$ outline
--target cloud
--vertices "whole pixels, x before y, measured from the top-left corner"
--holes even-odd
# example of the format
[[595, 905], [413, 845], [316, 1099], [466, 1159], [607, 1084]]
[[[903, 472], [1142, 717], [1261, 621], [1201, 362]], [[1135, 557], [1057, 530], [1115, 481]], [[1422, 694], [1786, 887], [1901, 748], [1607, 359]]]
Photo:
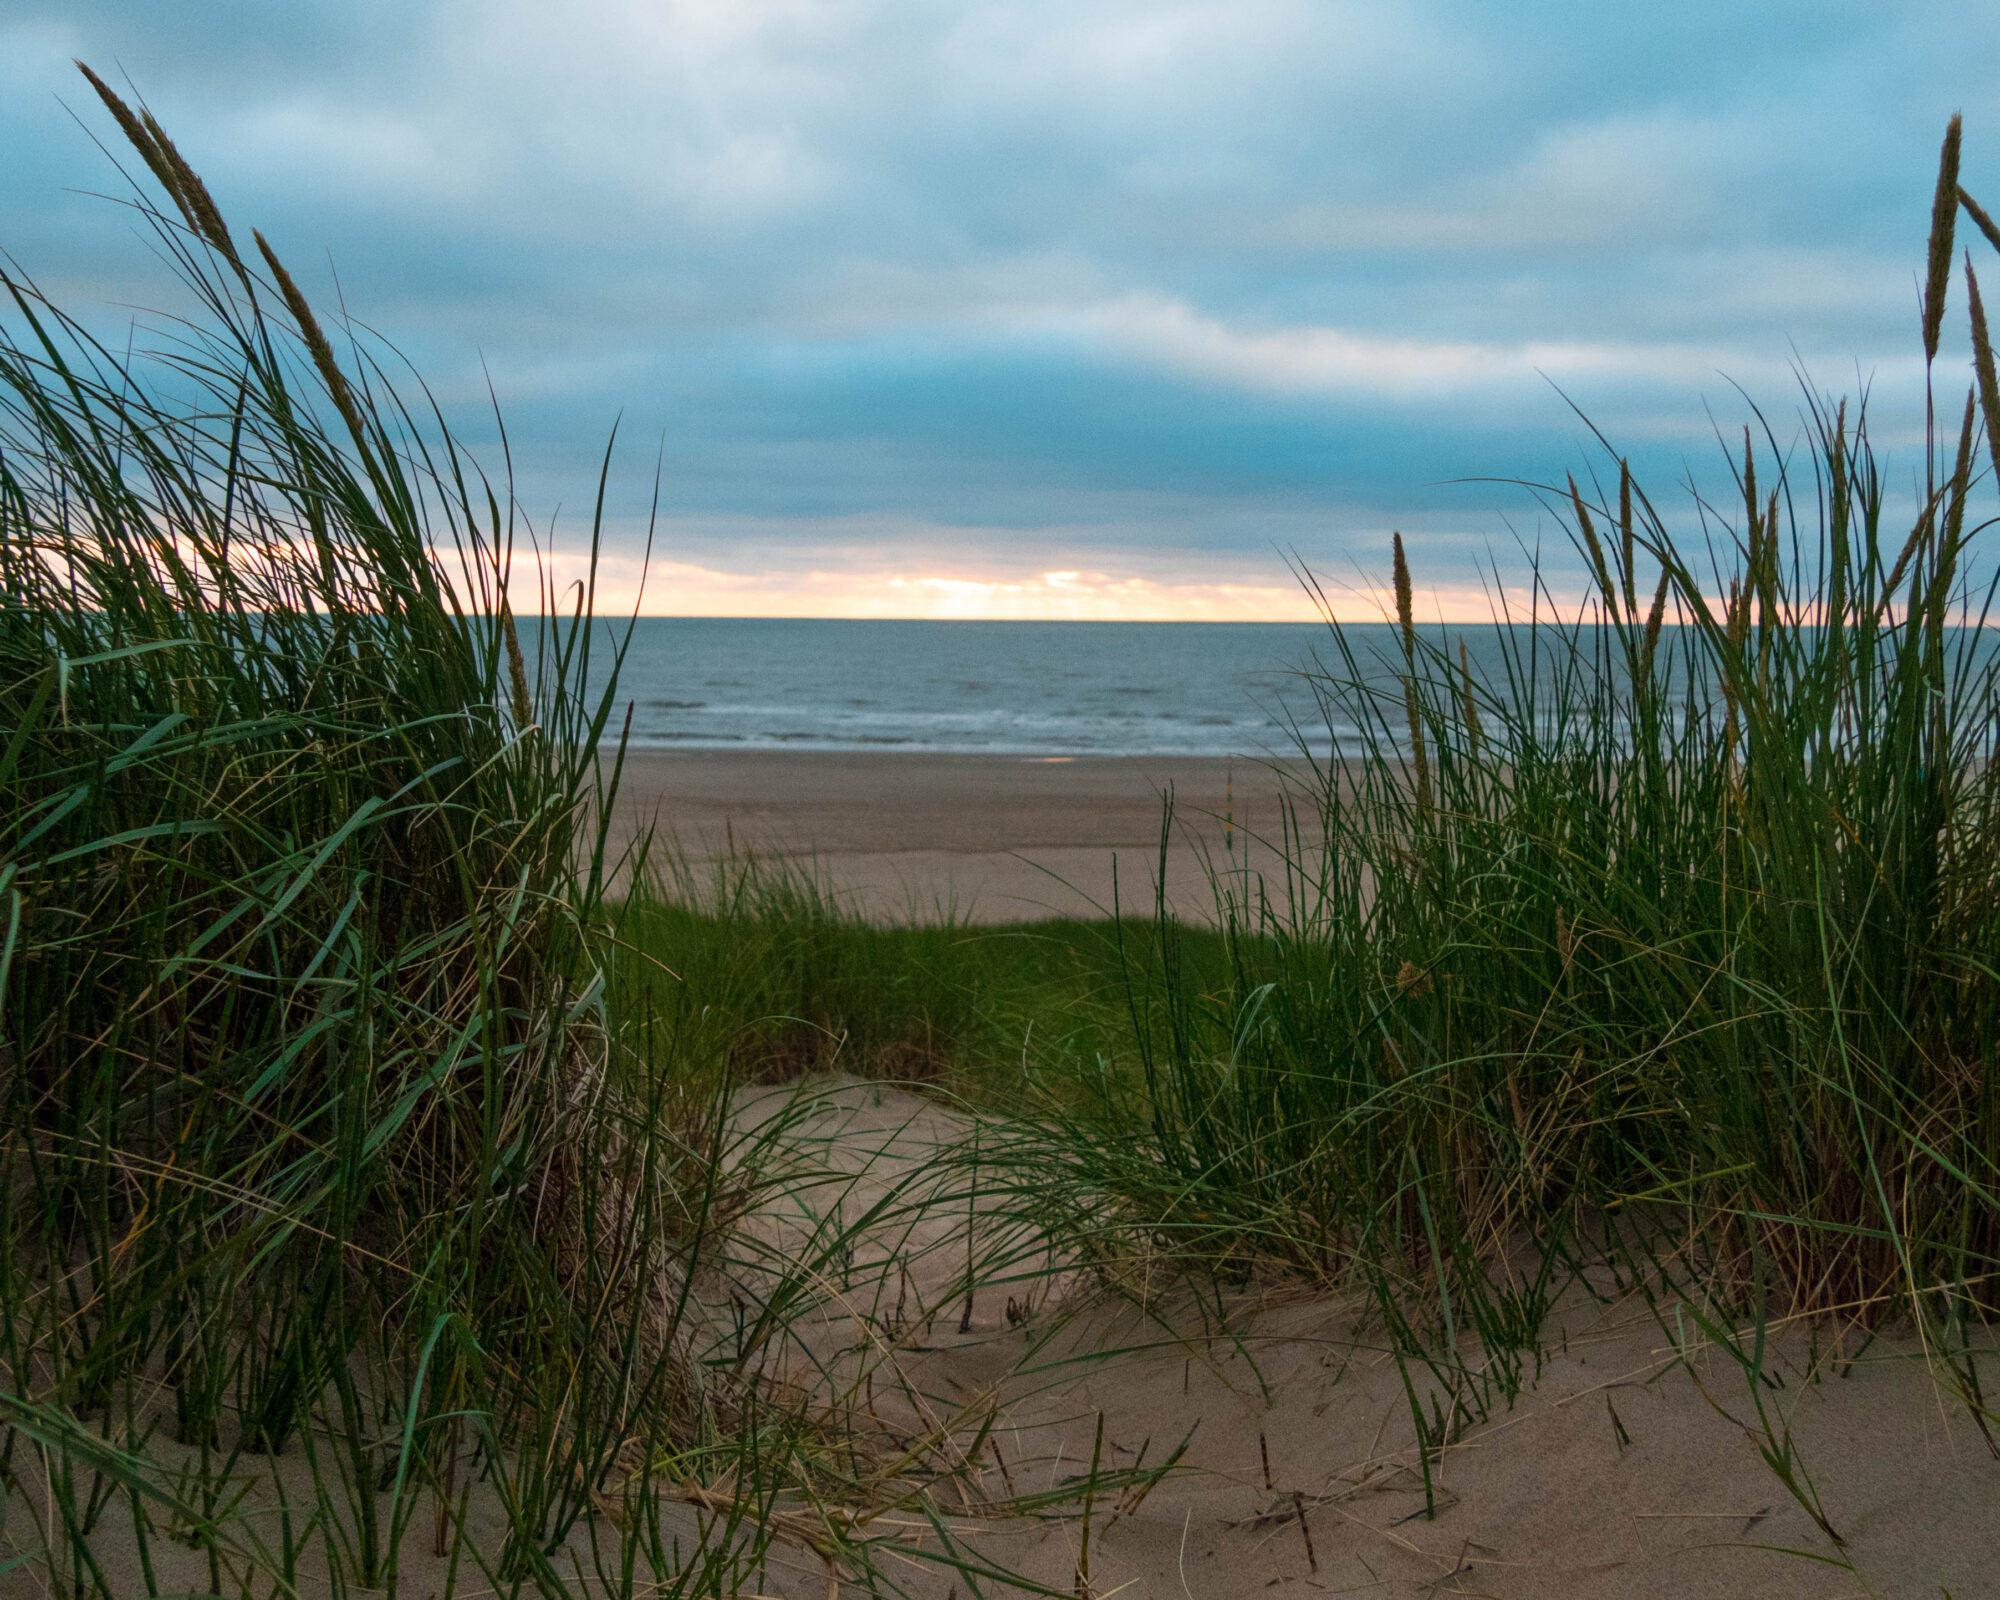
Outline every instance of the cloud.
[[68, 57], [127, 71], [236, 219], [263, 228], [321, 302], [342, 301], [411, 355], [471, 437], [493, 444], [483, 408], [490, 375], [535, 514], [586, 503], [607, 430], [663, 448], [662, 493], [677, 515], [755, 523], [758, 555], [691, 563], [786, 593], [782, 570], [822, 574], [854, 525], [904, 554], [855, 578], [897, 603], [1057, 604], [1070, 571], [1106, 606], [1202, 550], [1231, 567], [1186, 580], [1219, 596], [1287, 586], [1273, 547], [1371, 551], [1387, 526], [1433, 527], [1436, 582], [1468, 584], [1481, 528], [1504, 540], [1502, 513], [1534, 514], [1517, 492], [1458, 480], [1560, 477], [1589, 447], [1557, 384], [1665, 484], [1705, 457], [1708, 412], [1741, 414], [1732, 380], [1784, 415], [1801, 361], [1818, 381], [1872, 380], [1885, 412], [1917, 397], [1913, 284], [1943, 117], [1967, 112], [1967, 184], [2000, 192], [2000, 13], [1966, 0], [1700, 0], [1644, 11], [1559, 0], [1473, 8], [1440, 0], [366, 0], [12, 1], [0, 23], [0, 242], [64, 300], [110, 328], [162, 294], [124, 214], [72, 191], [116, 186], [57, 96], [104, 133]]
[[1711, 346], [1622, 344], [1555, 340], [1506, 343], [1399, 338], [1322, 325], [1247, 330], [1204, 315], [1182, 300], [1138, 293], [1057, 319], [1110, 350], [1190, 377], [1283, 395], [1379, 395], [1408, 399], [1519, 385], [1539, 377], [1558, 384], [1610, 379], [1628, 383], [1700, 383], [1726, 371], [1747, 382], [1785, 381], [1789, 366], [1760, 353]]

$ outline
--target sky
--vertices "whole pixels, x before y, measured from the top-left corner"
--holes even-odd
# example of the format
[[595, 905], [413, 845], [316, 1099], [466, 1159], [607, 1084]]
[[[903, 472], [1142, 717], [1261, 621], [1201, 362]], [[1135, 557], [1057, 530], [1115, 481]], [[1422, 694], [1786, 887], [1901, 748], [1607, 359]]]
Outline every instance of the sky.
[[[606, 601], [666, 614], [1290, 618], [1313, 614], [1293, 564], [1319, 573], [1339, 609], [1370, 614], [1400, 528], [1428, 608], [1483, 616], [1488, 584], [1518, 585], [1537, 540], [1561, 583], [1564, 537], [1526, 487], [1605, 465], [1585, 415], [1666, 501], [1725, 472], [1718, 443], [1760, 405], [1783, 440], [1796, 434], [1802, 374], [1820, 392], [1870, 390], [1882, 440], [1907, 446], [1923, 413], [1917, 291], [1939, 140], [1953, 110], [1966, 114], [1965, 186], [2000, 206], [2000, 6], [1968, 3], [1700, 0], [1644, 7], [1548, 0], [222, 0], [8, 0], [0, 38], [0, 245], [65, 307], [111, 319], [162, 301], [161, 269], [118, 206], [106, 118], [69, 63], [78, 56], [146, 100], [240, 231], [260, 227], [316, 300], [342, 303], [413, 361], [466, 436], [493, 458], [488, 380], [505, 412], [521, 500], [573, 571], [607, 437], [619, 429], [603, 573]], [[657, 466], [660, 512], [650, 564], [642, 555]], [[1963, 349], [1947, 347], [1941, 382], [1962, 383]]]

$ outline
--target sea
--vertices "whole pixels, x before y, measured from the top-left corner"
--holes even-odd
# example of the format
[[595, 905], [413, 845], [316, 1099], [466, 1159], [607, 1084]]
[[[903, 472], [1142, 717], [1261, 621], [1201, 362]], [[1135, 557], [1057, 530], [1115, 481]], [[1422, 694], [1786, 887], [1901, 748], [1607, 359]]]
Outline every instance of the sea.
[[[636, 621], [617, 697], [632, 708], [631, 741], [635, 748], [946, 752], [1034, 755], [1278, 755], [1330, 751], [1354, 730], [1328, 726], [1310, 686], [1322, 660], [1337, 660], [1328, 628], [1317, 624], [650, 618]], [[1370, 654], [1392, 650], [1394, 633], [1386, 627], [1346, 630]]]
[[[1336, 756], [1357, 754], [1372, 742], [1400, 743], [1402, 660], [1399, 631], [1391, 625], [1343, 624], [1344, 653], [1331, 628], [1322, 624], [651, 618], [635, 620], [616, 698], [613, 737], [629, 705], [633, 748], [945, 752], [1039, 756]], [[1524, 675], [1548, 685], [1563, 653], [1553, 637], [1536, 646], [1527, 630], [1475, 625], [1423, 631], [1433, 656], [1455, 666], [1461, 644], [1485, 693], [1521, 686]], [[2000, 631], [1952, 629], [1947, 673], [1986, 698], [2000, 692]], [[1380, 693], [1373, 741], [1354, 726], [1355, 696], [1328, 687], [1357, 677]], [[598, 622], [592, 658], [601, 665], [628, 623]], [[1674, 682], [1680, 652], [1662, 644], [1662, 676]], [[1537, 693], [1538, 723], [1563, 697]], [[539, 626], [524, 643], [539, 647]]]

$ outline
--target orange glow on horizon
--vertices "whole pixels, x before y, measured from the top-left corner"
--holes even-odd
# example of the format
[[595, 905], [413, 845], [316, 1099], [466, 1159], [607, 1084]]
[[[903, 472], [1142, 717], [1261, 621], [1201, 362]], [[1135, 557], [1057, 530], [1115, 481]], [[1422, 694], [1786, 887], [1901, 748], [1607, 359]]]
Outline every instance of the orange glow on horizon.
[[[654, 560], [642, 572], [639, 560], [606, 554], [599, 561], [595, 604], [599, 616], [637, 612], [656, 616], [948, 620], [1307, 622], [1324, 620], [1321, 599], [1341, 622], [1377, 622], [1394, 615], [1391, 589], [1328, 583], [1318, 598], [1294, 581], [1267, 581], [1230, 575], [1160, 578], [1077, 568], [1003, 573], [879, 571], [731, 572], [685, 562]], [[1481, 586], [1420, 590], [1418, 610], [1424, 620], [1479, 624], [1493, 620], [1498, 595]], [[543, 579], [567, 590], [586, 575], [582, 559], [559, 554], [541, 561]], [[1531, 598], [1525, 588], [1503, 596], [1515, 615], [1526, 615]]]

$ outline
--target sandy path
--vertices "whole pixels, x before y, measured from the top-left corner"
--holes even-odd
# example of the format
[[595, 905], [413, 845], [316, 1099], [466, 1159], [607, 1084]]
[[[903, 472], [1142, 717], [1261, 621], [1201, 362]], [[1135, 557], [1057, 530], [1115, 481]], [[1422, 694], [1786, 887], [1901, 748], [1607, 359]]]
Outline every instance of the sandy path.
[[1268, 872], [1274, 857], [1261, 840], [1279, 834], [1281, 784], [1272, 767], [1245, 759], [1082, 757], [1066, 760], [1006, 756], [689, 751], [629, 755], [614, 816], [620, 843], [650, 823], [700, 863], [743, 849], [814, 864], [858, 910], [874, 918], [932, 920], [945, 911], [982, 923], [1108, 914], [1113, 903], [1150, 912], [1159, 860], [1163, 795], [1172, 788], [1178, 824], [1168, 866], [1169, 898], [1184, 915], [1203, 915], [1213, 906], [1206, 865]]
[[[1102, 1416], [1104, 1470], [1159, 1460], [1187, 1438], [1180, 1469], [1131, 1508], [1109, 1491], [1093, 1507], [1088, 1590], [1191, 1600], [1298, 1594], [1698, 1597], [1958, 1596], [2000, 1594], [2000, 1469], [1962, 1408], [1939, 1393], [1907, 1342], [1878, 1341], [1856, 1365], [1812, 1376], [1805, 1339], [1782, 1340], [1766, 1406], [1789, 1427], [1854, 1570], [1760, 1546], [1840, 1556], [1761, 1461], [1751, 1439], [1715, 1405], [1754, 1421], [1740, 1369], [1714, 1352], [1696, 1358], [1697, 1384], [1644, 1304], [1579, 1296], [1549, 1329], [1550, 1354], [1513, 1403], [1460, 1430], [1433, 1462], [1437, 1516], [1429, 1520], [1402, 1371], [1346, 1305], [1331, 1301], [1227, 1308], [1227, 1327], [1185, 1301], [1154, 1319], [1124, 1304], [1075, 1304], [1074, 1276], [1030, 1251], [983, 1263], [968, 1332], [960, 1333], [966, 1276], [964, 1176], [938, 1156], [961, 1142], [970, 1124], [910, 1094], [851, 1083], [818, 1103], [799, 1129], [840, 1182], [796, 1197], [755, 1224], [774, 1243], [803, 1238], [836, 1196], [851, 1218], [895, 1198], [819, 1322], [801, 1332], [840, 1384], [870, 1366], [873, 1412], [911, 1434], [937, 1418], [999, 1410], [978, 1477], [987, 1495], [1042, 1491], [1085, 1475]], [[969, 1516], [948, 1519], [986, 1559], [1065, 1593], [1078, 1589], [1081, 1521]], [[886, 1564], [918, 1594], [944, 1596], [963, 1580], [925, 1565], [928, 1536]], [[773, 1588], [823, 1597], [825, 1572], [808, 1560]], [[744, 1116], [767, 1117], [781, 1099], [767, 1094]], [[1415, 1368], [1420, 1394], [1437, 1386]]]

